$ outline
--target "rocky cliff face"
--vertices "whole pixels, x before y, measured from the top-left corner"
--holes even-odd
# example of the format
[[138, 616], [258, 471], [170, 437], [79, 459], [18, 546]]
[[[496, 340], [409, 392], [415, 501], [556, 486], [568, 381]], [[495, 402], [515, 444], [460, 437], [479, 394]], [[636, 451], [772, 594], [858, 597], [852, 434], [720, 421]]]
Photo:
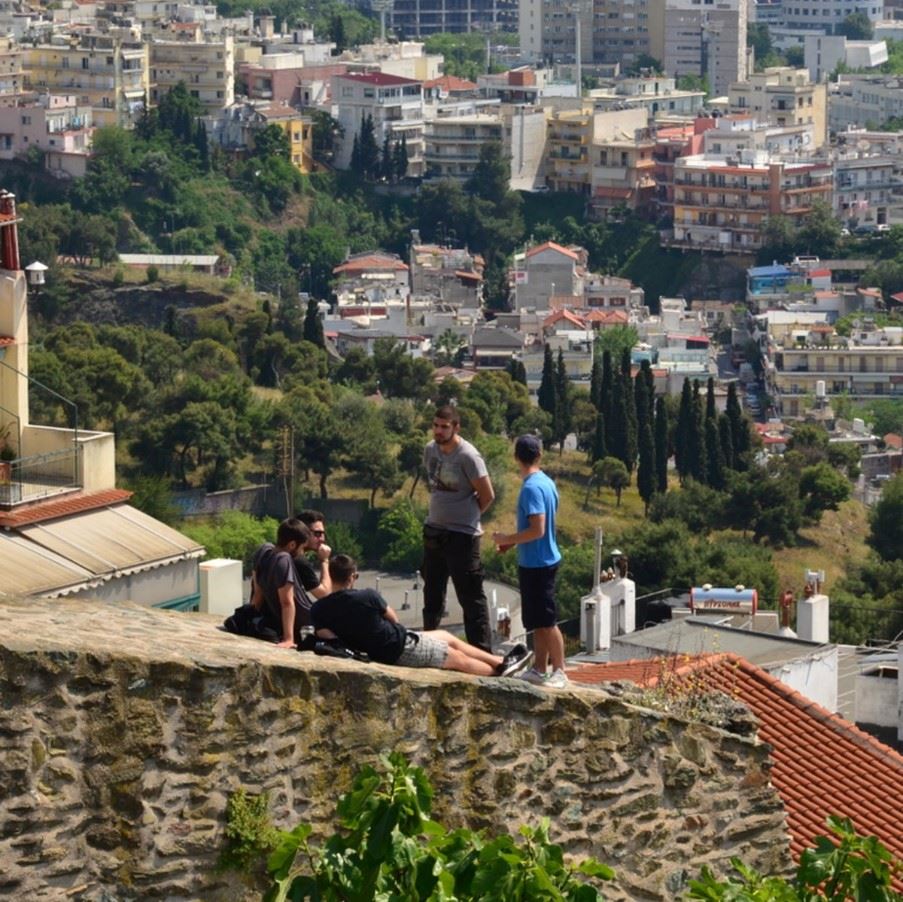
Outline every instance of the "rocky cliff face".
[[435, 815], [446, 823], [510, 831], [545, 814], [553, 819], [552, 837], [574, 855], [593, 854], [615, 867], [620, 881], [608, 898], [672, 899], [705, 862], [725, 870], [733, 854], [768, 872], [782, 871], [790, 865], [783, 810], [769, 779], [768, 750], [754, 738], [668, 716], [632, 704], [629, 689], [545, 691], [516, 682], [344, 662], [280, 649], [220, 632], [213, 617], [77, 601], [0, 602], [0, 893], [19, 898], [101, 898], [234, 899], [243, 894], [235, 877], [215, 873], [228, 794], [240, 786], [270, 793], [274, 821], [283, 826], [306, 820], [329, 831], [335, 802], [359, 766], [386, 749], [399, 749], [427, 770], [436, 790]]

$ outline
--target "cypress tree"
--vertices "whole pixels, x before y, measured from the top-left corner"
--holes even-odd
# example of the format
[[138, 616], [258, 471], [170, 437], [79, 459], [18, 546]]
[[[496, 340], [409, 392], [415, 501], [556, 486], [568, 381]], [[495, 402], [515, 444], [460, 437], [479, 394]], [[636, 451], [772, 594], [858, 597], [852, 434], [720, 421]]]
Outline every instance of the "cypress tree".
[[644, 502], [646, 513], [649, 503], [656, 491], [655, 451], [652, 430], [649, 420], [639, 430], [639, 460], [637, 474], [637, 485], [639, 493]]
[[397, 180], [402, 180], [406, 177], [409, 161], [406, 134], [402, 133], [401, 141], [396, 143], [393, 154], [394, 173]]
[[737, 396], [736, 383], [731, 382], [728, 387], [726, 414], [730, 422], [731, 432], [733, 466], [735, 470], [746, 470], [746, 461], [744, 457], [750, 446], [749, 428], [743, 413]]
[[706, 457], [706, 483], [713, 488], [720, 490], [724, 488], [725, 480], [723, 455], [721, 449], [720, 439], [717, 421], [714, 417], [706, 417], [704, 421]]
[[595, 355], [593, 360], [590, 383], [590, 399], [597, 411], [601, 411], [602, 389], [602, 364], [599, 356]]
[[714, 419], [717, 415], [714, 390], [714, 378], [710, 376], [707, 381], [706, 402], [706, 408], [705, 415], [706, 419]]
[[360, 176], [363, 175], [361, 168], [362, 164], [360, 146], [360, 141], [359, 134], [355, 133], [353, 140], [350, 162], [350, 170]]
[[607, 429], [607, 441], [609, 454], [621, 461], [629, 471], [633, 468], [628, 465], [628, 444], [627, 440], [628, 420], [626, 398], [629, 392], [623, 385], [619, 373], [615, 380], [612, 405], [612, 416], [606, 423]]
[[637, 451], [637, 414], [634, 394], [631, 377], [631, 363], [630, 350], [625, 348], [622, 353], [621, 364], [621, 378], [622, 388], [626, 395], [625, 399], [626, 423], [626, 433], [625, 464], [631, 474], [636, 463]]
[[600, 403], [599, 408], [605, 419], [606, 426], [610, 426], [613, 407], [614, 379], [612, 364], [611, 353], [609, 350], [604, 350], [602, 360], [602, 377], [600, 393]]
[[692, 412], [688, 452], [689, 456], [688, 461], [690, 475], [698, 482], [706, 484], [708, 473], [706, 455], [705, 421], [704, 408], [698, 380], [694, 380], [692, 396]]
[[514, 381], [526, 386], [527, 384], [527, 377], [525, 367], [522, 361], [515, 357], [511, 357], [506, 367], [506, 370]]
[[389, 182], [393, 181], [394, 169], [392, 151], [389, 134], [387, 130], [384, 138], [381, 155], [380, 166], [380, 176]]
[[569, 382], [563, 355], [563, 349], [558, 349], [557, 364], [555, 378], [556, 404], [556, 422], [558, 438], [561, 450], [563, 451], [563, 443], [571, 428], [572, 418], [570, 405]]
[[309, 298], [305, 317], [303, 325], [303, 338], [321, 348], [325, 347], [325, 342], [322, 323], [319, 315], [318, 302], [312, 297]]
[[663, 396], [656, 399], [655, 410], [655, 453], [656, 475], [656, 488], [658, 492], [663, 493], [667, 491], [668, 485], [668, 472], [667, 468], [669, 455], [669, 428], [667, 408]]
[[689, 460], [693, 414], [692, 394], [689, 379], [685, 378], [682, 389], [678, 418], [675, 436], [675, 464], [679, 475], [682, 482], [690, 473]]
[[604, 416], [599, 412], [595, 419], [595, 427], [590, 455], [592, 464], [598, 461], [609, 455], [607, 447]]
[[556, 402], [557, 396], [556, 387], [555, 370], [550, 346], [545, 344], [541, 382], [537, 394], [538, 407], [548, 413], [554, 422], [556, 410]]
[[734, 469], [734, 458], [732, 437], [730, 420], [726, 414], [720, 414], [717, 419], [718, 424], [719, 442], [724, 465], [726, 469]]

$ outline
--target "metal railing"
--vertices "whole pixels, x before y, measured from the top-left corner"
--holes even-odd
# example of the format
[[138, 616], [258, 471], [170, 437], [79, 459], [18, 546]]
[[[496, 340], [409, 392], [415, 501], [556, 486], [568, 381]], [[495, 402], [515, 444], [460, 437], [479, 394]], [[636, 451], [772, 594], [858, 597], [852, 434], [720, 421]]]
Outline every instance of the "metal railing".
[[77, 446], [60, 450], [13, 460], [0, 462], [0, 505], [11, 505], [43, 498], [78, 487], [80, 483], [78, 469], [78, 453]]

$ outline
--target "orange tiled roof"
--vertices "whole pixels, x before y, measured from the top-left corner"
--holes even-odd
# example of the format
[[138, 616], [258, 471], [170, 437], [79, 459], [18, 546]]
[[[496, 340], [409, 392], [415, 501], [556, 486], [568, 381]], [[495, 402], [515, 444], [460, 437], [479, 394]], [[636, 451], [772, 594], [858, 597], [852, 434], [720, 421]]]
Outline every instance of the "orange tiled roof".
[[0, 528], [15, 528], [72, 515], [126, 501], [131, 497], [132, 492], [118, 489], [110, 489], [89, 493], [79, 493], [55, 499], [43, 501], [6, 512], [0, 512]]
[[337, 266], [333, 270], [333, 274], [378, 270], [407, 271], [409, 267], [399, 259], [391, 255], [374, 253], [355, 256]]
[[[850, 817], [860, 834], [875, 835], [899, 859], [903, 859], [903, 832], [900, 828], [903, 805], [903, 756], [839, 716], [804, 697], [758, 667], [733, 654], [697, 657], [673, 669], [670, 661], [631, 661], [614, 664], [587, 665], [567, 671], [574, 682], [594, 684], [627, 679], [642, 685], [655, 685], [663, 668], [669, 679], [684, 679], [692, 673], [693, 681], [740, 698], [753, 712], [760, 723], [759, 737], [772, 745], [773, 768], [772, 779], [784, 803], [791, 835], [791, 852], [797, 859], [803, 850], [812, 846], [816, 837], [827, 833], [826, 818], [833, 813]], [[895, 880], [897, 890], [903, 890], [903, 876]]]
[[903, 436], [893, 433], [888, 433], [882, 438], [887, 448], [899, 450], [903, 450]]
[[533, 247], [526, 252], [525, 256], [530, 257], [549, 249], [554, 250], [574, 260], [578, 260], [578, 255], [574, 252], [552, 241], [548, 241], [540, 245]]
[[581, 329], [585, 329], [586, 325], [582, 318], [568, 310], [563, 309], [559, 309], [547, 317], [543, 323], [543, 327], [549, 327], [562, 320], [566, 320]]
[[424, 88], [439, 87], [449, 92], [462, 91], [473, 91], [478, 87], [476, 83], [467, 80], [456, 76], [448, 75], [444, 75], [424, 82]]
[[592, 323], [594, 322], [608, 324], [621, 324], [629, 322], [629, 315], [623, 310], [616, 310], [594, 309], [586, 315], [586, 321]]

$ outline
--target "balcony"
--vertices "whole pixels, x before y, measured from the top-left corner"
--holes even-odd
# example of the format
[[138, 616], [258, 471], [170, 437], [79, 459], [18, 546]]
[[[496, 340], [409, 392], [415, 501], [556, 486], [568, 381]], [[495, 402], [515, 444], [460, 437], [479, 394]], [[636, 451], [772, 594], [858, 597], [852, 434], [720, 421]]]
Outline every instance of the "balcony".
[[81, 488], [79, 473], [77, 447], [6, 461], [0, 461], [0, 506], [10, 507], [17, 504], [35, 501]]

